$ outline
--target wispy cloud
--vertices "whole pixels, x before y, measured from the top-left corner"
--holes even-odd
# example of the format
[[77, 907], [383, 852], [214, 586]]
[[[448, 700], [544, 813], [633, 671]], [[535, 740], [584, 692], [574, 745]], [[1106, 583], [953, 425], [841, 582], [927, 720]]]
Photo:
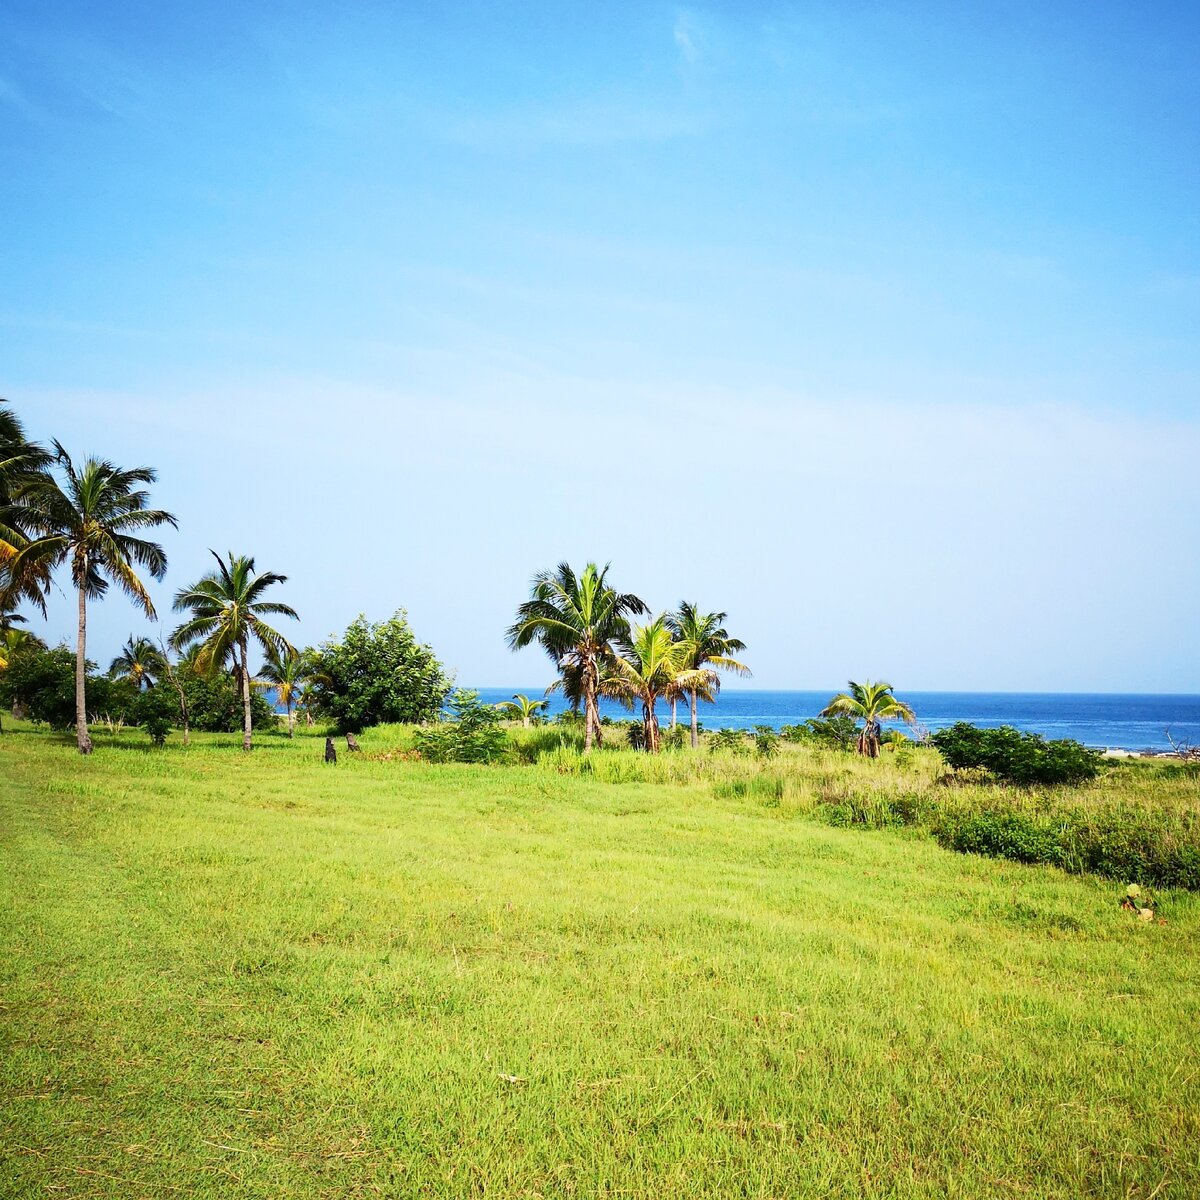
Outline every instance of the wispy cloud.
[[683, 60], [689, 64], [697, 63], [701, 52], [696, 21], [693, 13], [685, 9], [677, 9], [673, 30], [673, 39]]

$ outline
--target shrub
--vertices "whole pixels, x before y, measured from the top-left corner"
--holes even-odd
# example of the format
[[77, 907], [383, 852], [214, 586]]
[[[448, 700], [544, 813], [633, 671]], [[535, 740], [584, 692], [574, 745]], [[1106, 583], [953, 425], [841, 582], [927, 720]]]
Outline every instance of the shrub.
[[744, 754], [748, 752], [746, 741], [741, 732], [734, 729], [723, 728], [717, 730], [712, 734], [709, 745], [709, 753], [717, 753], [723, 751], [730, 751], [736, 754]]
[[1021, 786], [1078, 784], [1096, 778], [1101, 762], [1100, 754], [1072, 740], [1045, 741], [1040, 735], [1022, 732], [1009, 725], [987, 730], [964, 722], [959, 722], [934, 734], [931, 739], [948, 765], [954, 769], [983, 768], [1000, 780]]
[[844, 750], [851, 750], [855, 748], [858, 735], [858, 728], [854, 718], [843, 715], [827, 718], [812, 718], [799, 725], [785, 725], [780, 731], [780, 736], [785, 740], [798, 743], [808, 743], [823, 747]]
[[990, 805], [979, 809], [943, 813], [932, 829], [939, 843], [953, 850], [1058, 866], [1074, 873], [1090, 873], [1139, 884], [1200, 890], [1200, 817], [1193, 813], [1151, 813], [1127, 804], [1098, 809], [1068, 809], [1036, 815]]
[[677, 725], [673, 728], [669, 728], [662, 734], [662, 746], [664, 750], [675, 751], [683, 750], [688, 734], [683, 725]]
[[[209, 677], [181, 674], [178, 678], [187, 701], [190, 727], [196, 731], [225, 733], [238, 732], [243, 728], [243, 702], [238, 682], [230, 673], [222, 673]], [[276, 726], [278, 718], [271, 704], [258, 689], [254, 689], [250, 697], [252, 722], [255, 729], [268, 730]], [[177, 697], [173, 696], [173, 722], [179, 724], [179, 710]], [[166, 692], [164, 684], [157, 689]]]
[[492, 763], [507, 757], [509, 748], [508, 738], [500, 726], [501, 714], [492, 706], [481, 702], [475, 690], [456, 690], [448, 703], [453, 719], [415, 732], [414, 747], [429, 762]]
[[144, 729], [153, 744], [158, 747], [163, 746], [169, 733], [179, 716], [177, 696], [165, 686], [154, 686], [138, 695], [131, 706], [131, 719]]
[[318, 708], [332, 719], [340, 732], [358, 732], [367, 727], [384, 723], [420, 723], [437, 720], [452, 683], [429, 646], [418, 643], [401, 608], [387, 621], [370, 624], [362, 614], [348, 627], [341, 640], [326, 640], [315, 653], [313, 667], [314, 691]]
[[764, 725], [755, 726], [754, 741], [756, 752], [760, 757], [768, 759], [774, 757], [779, 751], [779, 736], [772, 727]]
[[[26, 716], [36, 724], [45, 724], [57, 732], [73, 727], [76, 719], [75, 696], [75, 651], [64, 645], [50, 649], [34, 644], [15, 653], [0, 676], [0, 702], [7, 706], [17, 703], [24, 709]], [[128, 682], [91, 674], [97, 664], [87, 661], [86, 700], [88, 716], [104, 714], [119, 722], [127, 721], [136, 693]]]

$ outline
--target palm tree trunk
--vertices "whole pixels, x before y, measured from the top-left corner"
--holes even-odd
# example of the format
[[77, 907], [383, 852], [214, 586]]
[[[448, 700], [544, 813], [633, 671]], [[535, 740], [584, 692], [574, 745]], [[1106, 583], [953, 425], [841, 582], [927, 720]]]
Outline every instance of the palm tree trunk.
[[654, 698], [651, 698], [649, 702], [644, 702], [643, 706], [646, 749], [648, 753], [658, 753], [660, 749], [660, 729], [655, 709]]
[[78, 589], [78, 614], [76, 672], [76, 721], [77, 745], [79, 753], [86, 755], [92, 753], [93, 745], [88, 731], [86, 705], [86, 588], [81, 584]]
[[677, 697], [673, 696], [671, 700], [671, 720], [670, 727], [673, 731], [677, 725]]
[[593, 657], [584, 663], [585, 736], [584, 753], [590, 753], [594, 744], [600, 743], [601, 739], [597, 697], [598, 687], [598, 666]]
[[248, 667], [248, 647], [245, 637], [240, 642], [241, 656], [241, 679], [244, 720], [243, 751], [248, 752], [252, 749], [252, 730], [251, 697]]
[[294, 720], [291, 700], [289, 699], [287, 706], [287, 725], [289, 738], [294, 738]]
[[691, 746], [696, 749], [698, 745], [697, 690], [693, 689], [689, 692], [690, 706], [691, 736]]

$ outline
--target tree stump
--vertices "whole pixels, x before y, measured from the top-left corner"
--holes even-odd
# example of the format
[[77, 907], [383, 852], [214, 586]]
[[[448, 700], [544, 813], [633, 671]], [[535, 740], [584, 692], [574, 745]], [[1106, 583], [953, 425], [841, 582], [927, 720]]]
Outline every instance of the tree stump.
[[326, 763], [331, 763], [336, 764], [337, 760], [336, 750], [332, 737], [327, 737], [326, 741], [324, 758]]
[[348, 750], [352, 752], [359, 752], [361, 748], [358, 743], [356, 737], [351, 733], [346, 734], [346, 741]]

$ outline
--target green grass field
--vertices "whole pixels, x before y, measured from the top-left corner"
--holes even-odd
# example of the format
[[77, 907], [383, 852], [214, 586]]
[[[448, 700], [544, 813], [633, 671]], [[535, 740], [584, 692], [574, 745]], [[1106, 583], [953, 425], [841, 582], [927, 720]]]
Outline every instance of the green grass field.
[[[81, 760], [65, 738], [24, 728], [0, 736], [0, 1192], [3, 1196], [400, 1197], [1197, 1197], [1200, 1182], [1200, 896], [1160, 892], [1160, 924], [1122, 910], [1123, 883], [947, 852], [917, 830], [838, 829], [811, 818], [809, 801], [826, 789], [929, 787], [928, 762], [833, 765], [823, 756], [791, 760], [787, 788], [736, 784], [784, 768], [612, 755], [590, 777], [551, 757], [538, 765], [472, 768], [368, 757], [390, 746], [388, 730], [364, 736], [365, 755], [325, 767], [319, 738], [264, 736], [249, 757], [228, 736], [154, 752], [140, 733], [98, 734], [95, 756]], [[1196, 805], [1196, 775], [1173, 781], [1130, 768], [1121, 785], [1142, 804]]]

